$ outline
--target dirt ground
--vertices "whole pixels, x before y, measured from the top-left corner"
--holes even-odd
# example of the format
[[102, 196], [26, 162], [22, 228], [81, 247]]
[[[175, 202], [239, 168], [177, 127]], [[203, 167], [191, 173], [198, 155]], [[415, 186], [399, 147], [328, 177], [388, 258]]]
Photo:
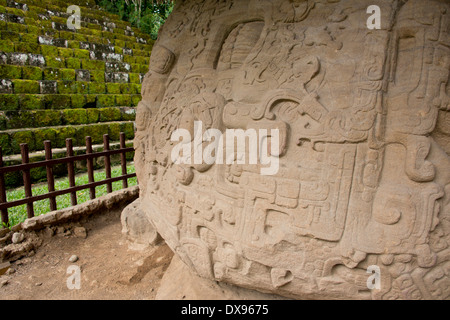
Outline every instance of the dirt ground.
[[[120, 215], [122, 208], [117, 210], [94, 216], [85, 222], [80, 222], [66, 226], [64, 231], [60, 226], [53, 236], [44, 232], [39, 232], [39, 236], [42, 240], [42, 244], [31, 257], [26, 257], [11, 263], [11, 270], [0, 277], [0, 299], [30, 299], [49, 300], [66, 299], [81, 300], [90, 299], [103, 300], [108, 299], [139, 300], [154, 299], [162, 277], [172, 258], [173, 253], [165, 243], [140, 251], [131, 249], [121, 231]], [[84, 227], [88, 233], [86, 238], [70, 233], [74, 226]], [[80, 271], [80, 288], [76, 289], [74, 280], [76, 267], [69, 266], [78, 266]], [[75, 254], [79, 259], [74, 262], [68, 261]]]

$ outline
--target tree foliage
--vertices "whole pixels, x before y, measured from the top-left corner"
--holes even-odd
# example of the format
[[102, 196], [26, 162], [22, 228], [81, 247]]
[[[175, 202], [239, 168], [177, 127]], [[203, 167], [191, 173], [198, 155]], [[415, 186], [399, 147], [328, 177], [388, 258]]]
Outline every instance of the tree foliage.
[[97, 4], [105, 9], [109, 12], [119, 15], [122, 20], [127, 21], [144, 32], [150, 34], [152, 39], [156, 40], [159, 29], [172, 11], [174, 4], [174, 0], [97, 0]]

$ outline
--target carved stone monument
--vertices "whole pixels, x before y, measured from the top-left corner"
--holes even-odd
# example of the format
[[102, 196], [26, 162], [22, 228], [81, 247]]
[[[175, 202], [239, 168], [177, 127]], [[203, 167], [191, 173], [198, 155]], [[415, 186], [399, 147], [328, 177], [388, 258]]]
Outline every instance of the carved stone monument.
[[[267, 293], [302, 299], [448, 299], [450, 295], [450, 130], [449, 80], [450, 60], [450, 6], [448, 1], [428, 0], [179, 0], [160, 33], [151, 55], [150, 69], [144, 80], [136, 117], [135, 159], [140, 188], [140, 207], [168, 244], [187, 266], [201, 277]], [[245, 149], [228, 145], [230, 133], [245, 132]], [[180, 129], [191, 134], [189, 141], [174, 139], [172, 134]], [[211, 150], [215, 162], [194, 160]], [[261, 174], [273, 161], [277, 160], [275, 169], [268, 174]], [[255, 162], [249, 161], [255, 150], [257, 156], [267, 153]], [[379, 28], [370, 25], [369, 19], [379, 19]], [[252, 140], [252, 132], [257, 132], [259, 139]], [[379, 10], [367, 10], [374, 4]], [[223, 154], [226, 161], [217, 161]]]

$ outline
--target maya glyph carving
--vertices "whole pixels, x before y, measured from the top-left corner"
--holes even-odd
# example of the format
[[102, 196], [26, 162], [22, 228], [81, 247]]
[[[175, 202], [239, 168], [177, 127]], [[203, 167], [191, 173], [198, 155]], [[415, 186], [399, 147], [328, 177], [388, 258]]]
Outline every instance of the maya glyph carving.
[[[315, 1], [263, 0], [242, 1], [232, 0], [180, 0], [163, 28], [152, 52], [150, 67], [143, 84], [143, 98], [138, 107], [135, 146], [137, 171], [141, 189], [141, 208], [176, 254], [200, 276], [266, 292], [297, 298], [419, 299], [432, 298], [447, 299], [450, 293], [450, 133], [449, 80], [450, 58], [450, 7], [446, 1], [393, 1], [319, 0]], [[263, 164], [174, 163], [170, 156], [176, 142], [170, 140], [173, 131], [183, 127], [194, 135], [194, 123], [202, 122], [202, 133], [214, 128], [226, 134], [227, 129], [277, 130], [279, 134], [279, 169], [275, 175], [260, 175]], [[367, 7], [375, 4], [381, 9], [380, 28], [367, 28]], [[380, 268], [380, 289], [369, 289], [367, 268], [374, 265]], [[205, 146], [212, 142], [200, 141]]]

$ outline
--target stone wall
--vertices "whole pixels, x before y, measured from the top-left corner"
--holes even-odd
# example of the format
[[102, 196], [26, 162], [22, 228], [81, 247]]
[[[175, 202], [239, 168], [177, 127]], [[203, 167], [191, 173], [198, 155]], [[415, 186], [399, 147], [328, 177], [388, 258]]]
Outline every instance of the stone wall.
[[[168, 244], [187, 266], [203, 278], [293, 298], [368, 299], [448, 299], [450, 295], [450, 109], [449, 104], [450, 36], [450, 8], [447, 1], [341, 0], [293, 1], [287, 0], [223, 1], [205, 0], [183, 1], [179, 0], [152, 50], [150, 69], [143, 82], [143, 99], [138, 105], [135, 161], [140, 187], [141, 207]], [[249, 145], [242, 151], [211, 142], [229, 134], [228, 128], [262, 132], [258, 151], [279, 164], [272, 174], [260, 174], [267, 162], [250, 163], [247, 157], [253, 152]], [[185, 146], [214, 151], [216, 159], [221, 153], [230, 152], [230, 163], [192, 162], [198, 154]], [[371, 15], [368, 7], [375, 4], [379, 7], [380, 29], [369, 28], [367, 22]], [[171, 138], [176, 129], [184, 130], [183, 142]]]
[[25, 0], [18, 2], [7, 0], [0, 0], [0, 145], [6, 155], [20, 153], [19, 145], [24, 142], [28, 143], [31, 151], [43, 149], [43, 140], [50, 139], [55, 147], [64, 147], [66, 138], [71, 137], [74, 141], [74, 145], [85, 145], [84, 137], [90, 135], [93, 139], [93, 143], [102, 143], [102, 135], [108, 132], [112, 140], [118, 140], [119, 131], [125, 131], [129, 140], [134, 137], [133, 123], [135, 116], [135, 108], [140, 99], [141, 82], [148, 69], [149, 59], [153, 41], [149, 37], [112, 14], [106, 12], [95, 6], [95, 1], [88, 0], [69, 1], [81, 7], [81, 29], [75, 31], [68, 28], [66, 22], [70, 14], [66, 13], [68, 5], [67, 1], [47, 1]]

